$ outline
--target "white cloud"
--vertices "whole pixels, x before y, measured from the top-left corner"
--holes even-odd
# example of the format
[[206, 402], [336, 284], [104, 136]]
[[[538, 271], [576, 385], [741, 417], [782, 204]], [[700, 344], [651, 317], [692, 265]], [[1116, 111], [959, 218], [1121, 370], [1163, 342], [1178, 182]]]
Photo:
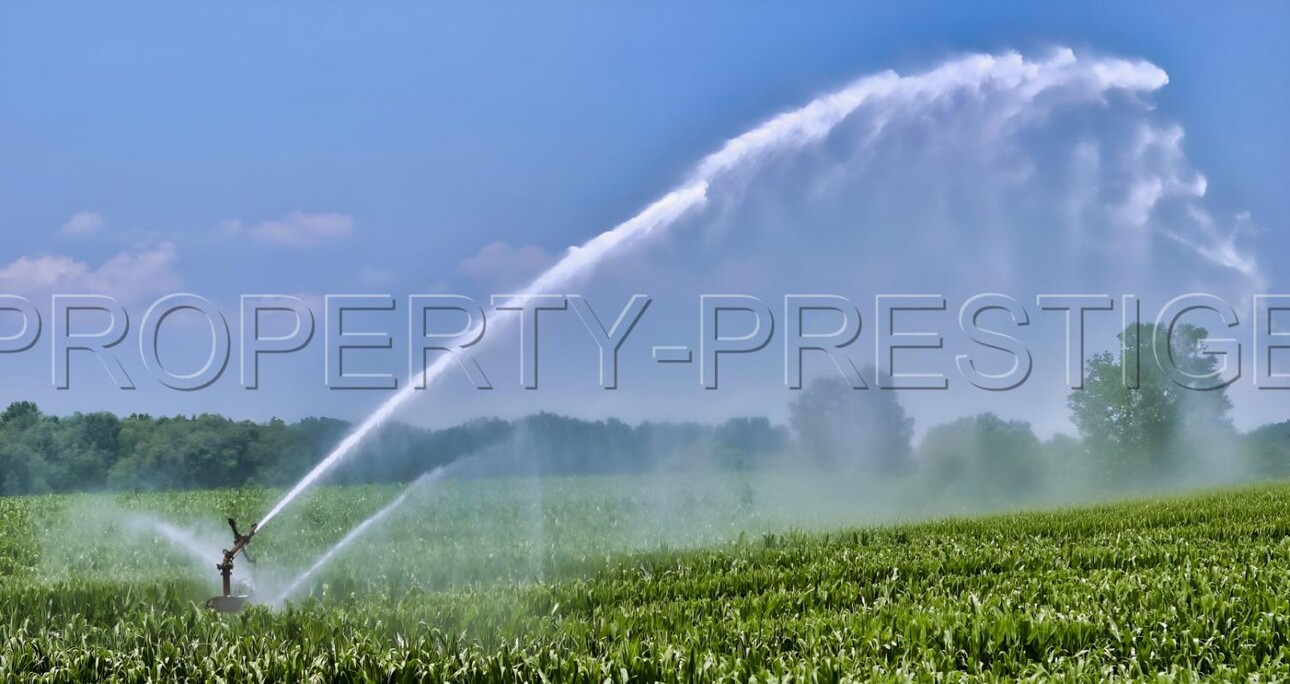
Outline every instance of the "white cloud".
[[354, 226], [354, 219], [349, 215], [331, 212], [327, 213], [308, 213], [300, 211], [293, 211], [282, 217], [247, 226], [239, 219], [234, 219], [224, 222], [220, 228], [221, 234], [228, 238], [246, 234], [259, 241], [294, 247], [308, 247], [342, 238], [350, 234]]
[[89, 211], [82, 211], [74, 214], [64, 223], [59, 231], [60, 235], [76, 237], [86, 237], [94, 235], [106, 226], [106, 222], [103, 216], [95, 212]]
[[533, 245], [525, 245], [513, 246], [503, 241], [497, 241], [484, 246], [476, 255], [463, 259], [458, 266], [458, 272], [476, 281], [494, 285], [513, 285], [525, 283], [532, 277], [546, 269], [552, 262], [552, 256], [541, 248]]
[[230, 219], [220, 224], [219, 231], [220, 235], [227, 238], [232, 238], [240, 235], [244, 227], [243, 222], [239, 219]]
[[393, 284], [396, 280], [396, 275], [389, 270], [371, 266], [367, 266], [359, 269], [355, 276], [355, 280], [360, 286], [375, 287], [385, 287]]
[[132, 252], [123, 252], [111, 257], [95, 269], [85, 262], [63, 255], [23, 256], [0, 267], [0, 291], [37, 297], [53, 294], [105, 294], [123, 301], [136, 301], [152, 296], [171, 293], [181, 285], [182, 279], [175, 267], [177, 256], [173, 243], [163, 243], [157, 246]]

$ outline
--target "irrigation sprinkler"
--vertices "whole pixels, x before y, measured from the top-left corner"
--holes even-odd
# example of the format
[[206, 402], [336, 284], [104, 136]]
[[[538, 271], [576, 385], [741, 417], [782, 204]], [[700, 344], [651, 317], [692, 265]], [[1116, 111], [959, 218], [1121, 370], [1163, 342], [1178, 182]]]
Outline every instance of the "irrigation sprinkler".
[[245, 535], [241, 534], [234, 519], [228, 518], [227, 520], [232, 531], [234, 543], [231, 548], [223, 550], [223, 560], [215, 566], [220, 572], [222, 583], [222, 595], [210, 598], [205, 604], [206, 608], [225, 613], [237, 613], [243, 608], [249, 597], [244, 595], [236, 596], [232, 594], [232, 573], [236, 556], [241, 553], [246, 557], [248, 562], [255, 563], [246, 550], [247, 546], [256, 533], [259, 523], [253, 524]]

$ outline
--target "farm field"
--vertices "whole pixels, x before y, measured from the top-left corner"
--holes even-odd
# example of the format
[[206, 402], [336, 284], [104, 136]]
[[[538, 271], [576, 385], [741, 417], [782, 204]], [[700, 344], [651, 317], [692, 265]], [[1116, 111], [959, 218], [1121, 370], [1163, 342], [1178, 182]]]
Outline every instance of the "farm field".
[[[227, 543], [222, 514], [250, 522], [278, 492], [255, 489], [119, 496], [87, 495], [0, 499], [0, 681], [70, 682], [91, 680], [316, 681], [816, 681], [951, 678], [1189, 678], [1204, 676], [1284, 678], [1290, 674], [1290, 485], [1269, 485], [1079, 508], [863, 526], [838, 525], [847, 515], [821, 499], [819, 510], [792, 515], [767, 503], [760, 484], [691, 481], [668, 490], [622, 478], [443, 482], [342, 554], [302, 591], [278, 606], [257, 606], [238, 616], [214, 615], [199, 606], [215, 589], [218, 545]], [[270, 596], [348, 530], [398, 493], [388, 486], [322, 488], [254, 541], [256, 596]], [[207, 562], [156, 533], [156, 519], [171, 522], [214, 551]]]

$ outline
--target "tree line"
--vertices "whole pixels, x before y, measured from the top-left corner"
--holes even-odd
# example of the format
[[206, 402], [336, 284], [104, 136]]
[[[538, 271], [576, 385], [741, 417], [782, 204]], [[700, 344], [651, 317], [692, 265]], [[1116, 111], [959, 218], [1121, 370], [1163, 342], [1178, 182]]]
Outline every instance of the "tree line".
[[[1128, 353], [1100, 353], [1089, 361], [1084, 389], [1071, 393], [1068, 404], [1079, 435], [1040, 440], [1026, 422], [1005, 420], [988, 412], [932, 427], [915, 449], [911, 421], [894, 392], [855, 391], [839, 377], [818, 378], [792, 399], [787, 428], [762, 417], [733, 418], [720, 424], [593, 421], [543, 413], [513, 420], [479, 419], [445, 429], [426, 429], [393, 422], [383, 426], [330, 479], [340, 483], [405, 482], [436, 466], [476, 455], [480, 474], [605, 474], [706, 466], [741, 471], [770, 467], [809, 468], [879, 477], [919, 477], [976, 497], [1037, 490], [1076, 471], [1091, 483], [1167, 482], [1198, 473], [1231, 480], [1290, 475], [1290, 420], [1242, 434], [1233, 428], [1225, 389], [1198, 391], [1180, 387], [1154, 363], [1136, 357], [1163, 333], [1146, 324], [1127, 328], [1121, 336]], [[309, 418], [294, 423], [235, 421], [219, 415], [156, 417], [137, 413], [123, 418], [107, 412], [46, 415], [32, 402], [18, 401], [0, 413], [0, 495], [288, 485], [297, 481], [354, 427], [341, 419]], [[1178, 367], [1197, 376], [1214, 370], [1218, 359], [1204, 349], [1205, 330], [1182, 325], [1166, 341]], [[1126, 364], [1137, 372], [1138, 388], [1125, 388]]]
[[[88, 491], [131, 491], [292, 485], [343, 439], [353, 426], [346, 421], [310, 417], [292, 424], [276, 419], [265, 422], [237, 421], [218, 415], [159, 417], [141, 414], [120, 417], [108, 412], [44, 415], [33, 402], [21, 401], [10, 404], [0, 415], [0, 496]], [[719, 425], [654, 423], [631, 425], [615, 419], [592, 421], [542, 413], [515, 420], [479, 419], [445, 429], [426, 429], [392, 421], [378, 429], [328, 479], [343, 484], [406, 482], [433, 468], [471, 455], [481, 455], [476, 473], [598, 474], [651, 470], [691, 458], [704, 459], [717, 466], [743, 468], [783, 452], [788, 440], [786, 430], [763, 418], [734, 418]]]

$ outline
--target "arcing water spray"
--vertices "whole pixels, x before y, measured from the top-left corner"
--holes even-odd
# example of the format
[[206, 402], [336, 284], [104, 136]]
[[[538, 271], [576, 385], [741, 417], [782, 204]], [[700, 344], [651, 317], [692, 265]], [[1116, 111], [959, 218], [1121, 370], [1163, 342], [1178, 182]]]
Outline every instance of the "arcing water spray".
[[[882, 118], [906, 115], [909, 109], [932, 105], [958, 93], [986, 88], [1014, 89], [1022, 102], [1032, 102], [1040, 93], [1059, 87], [1074, 86], [1096, 99], [1108, 91], [1152, 91], [1168, 83], [1166, 72], [1147, 62], [1112, 59], [1078, 60], [1072, 51], [1063, 48], [1044, 61], [1027, 61], [1020, 54], [974, 55], [951, 61], [929, 72], [905, 77], [890, 71], [865, 77], [838, 91], [825, 95], [794, 111], [783, 113], [726, 142], [718, 151], [701, 160], [691, 178], [621, 224], [568, 251], [561, 260], [537, 278], [517, 296], [524, 297], [557, 290], [578, 277], [589, 274], [604, 257], [628, 248], [654, 233], [674, 225], [680, 217], [705, 205], [711, 183], [774, 155], [804, 147], [824, 139], [835, 127], [863, 105], [885, 106], [889, 111], [879, 113]], [[354, 451], [355, 447], [420, 389], [428, 386], [452, 366], [452, 357], [444, 355], [424, 371], [421, 383], [410, 382], [386, 401], [278, 501], [260, 523], [261, 529], [296, 499]], [[498, 316], [497, 323], [508, 324], [515, 315]]]

